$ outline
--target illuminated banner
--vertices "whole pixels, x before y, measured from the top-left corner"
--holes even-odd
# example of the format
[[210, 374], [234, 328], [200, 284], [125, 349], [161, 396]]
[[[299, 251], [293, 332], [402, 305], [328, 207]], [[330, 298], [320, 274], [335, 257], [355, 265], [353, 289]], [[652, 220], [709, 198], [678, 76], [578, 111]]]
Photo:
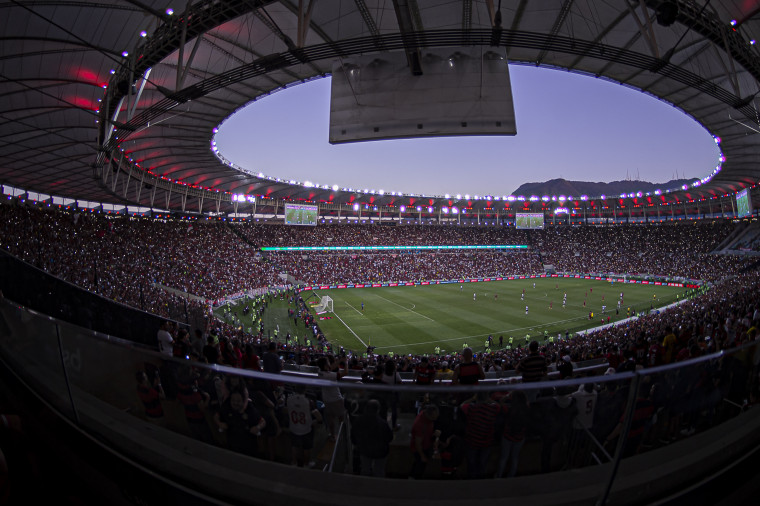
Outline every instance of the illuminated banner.
[[302, 246], [280, 247], [271, 247], [269, 246], [261, 247], [261, 251], [354, 251], [358, 251], [415, 250], [446, 250], [477, 249], [488, 250], [511, 249], [527, 249], [528, 245], [464, 245], [460, 246], [440, 245], [426, 245], [424, 246]]

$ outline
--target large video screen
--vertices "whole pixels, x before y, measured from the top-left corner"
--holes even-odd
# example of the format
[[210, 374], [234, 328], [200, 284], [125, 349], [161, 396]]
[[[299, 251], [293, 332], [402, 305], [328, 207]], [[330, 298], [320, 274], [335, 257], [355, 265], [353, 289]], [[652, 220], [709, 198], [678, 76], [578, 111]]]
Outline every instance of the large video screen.
[[318, 214], [318, 206], [314, 205], [291, 204], [287, 203], [285, 205], [285, 225], [301, 225], [314, 226], [317, 224]]
[[737, 193], [736, 195], [737, 217], [741, 218], [743, 217], [752, 215], [752, 204], [750, 195], [747, 188], [742, 191]]
[[516, 213], [516, 229], [544, 229], [544, 213]]

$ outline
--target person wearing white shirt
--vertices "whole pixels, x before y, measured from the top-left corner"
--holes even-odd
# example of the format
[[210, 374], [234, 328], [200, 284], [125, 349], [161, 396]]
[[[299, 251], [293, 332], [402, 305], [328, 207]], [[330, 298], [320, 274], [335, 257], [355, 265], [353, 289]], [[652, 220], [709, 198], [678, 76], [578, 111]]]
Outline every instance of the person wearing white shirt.
[[158, 345], [160, 353], [165, 355], [172, 356], [173, 354], [173, 345], [174, 341], [168, 329], [170, 324], [168, 321], [163, 321], [157, 333], [157, 337]]

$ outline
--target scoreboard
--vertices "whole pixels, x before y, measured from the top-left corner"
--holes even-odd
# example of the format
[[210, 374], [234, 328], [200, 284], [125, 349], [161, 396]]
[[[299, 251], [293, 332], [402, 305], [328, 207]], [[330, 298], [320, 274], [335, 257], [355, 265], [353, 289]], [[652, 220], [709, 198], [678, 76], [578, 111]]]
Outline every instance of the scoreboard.
[[544, 229], [544, 213], [516, 213], [516, 229]]
[[285, 225], [301, 225], [314, 226], [317, 224], [318, 214], [318, 206], [314, 205], [291, 204], [287, 203], [285, 205]]

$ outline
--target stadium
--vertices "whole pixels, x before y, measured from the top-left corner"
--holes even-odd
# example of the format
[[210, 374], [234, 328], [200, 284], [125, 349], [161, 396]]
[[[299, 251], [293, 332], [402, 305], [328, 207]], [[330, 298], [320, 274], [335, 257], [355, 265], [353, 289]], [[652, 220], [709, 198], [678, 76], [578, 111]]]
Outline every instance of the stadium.
[[[650, 0], [638, 2], [423, 2], [198, 0], [183, 6], [166, 1], [12, 1], [3, 3], [0, 122], [0, 260], [0, 403], [3, 466], [0, 499], [5, 505], [55, 500], [64, 504], [263, 504], [524, 502], [534, 504], [748, 504], [755, 497], [760, 427], [757, 327], [760, 316], [760, 226], [753, 205], [760, 197], [758, 94], [760, 6], [753, 2]], [[507, 64], [539, 66], [609, 80], [671, 105], [707, 129], [721, 153], [716, 165], [679, 187], [634, 190], [618, 195], [442, 195], [363, 189], [301, 181], [233, 164], [217, 148], [215, 135], [233, 113], [272, 93], [330, 75], [333, 80], [331, 143], [444, 135], [515, 135]], [[388, 92], [408, 106], [410, 116], [392, 115]], [[498, 99], [485, 104], [477, 90], [499, 90]], [[352, 85], [355, 74], [369, 76], [358, 92]], [[377, 104], [367, 113], [351, 101]]]

